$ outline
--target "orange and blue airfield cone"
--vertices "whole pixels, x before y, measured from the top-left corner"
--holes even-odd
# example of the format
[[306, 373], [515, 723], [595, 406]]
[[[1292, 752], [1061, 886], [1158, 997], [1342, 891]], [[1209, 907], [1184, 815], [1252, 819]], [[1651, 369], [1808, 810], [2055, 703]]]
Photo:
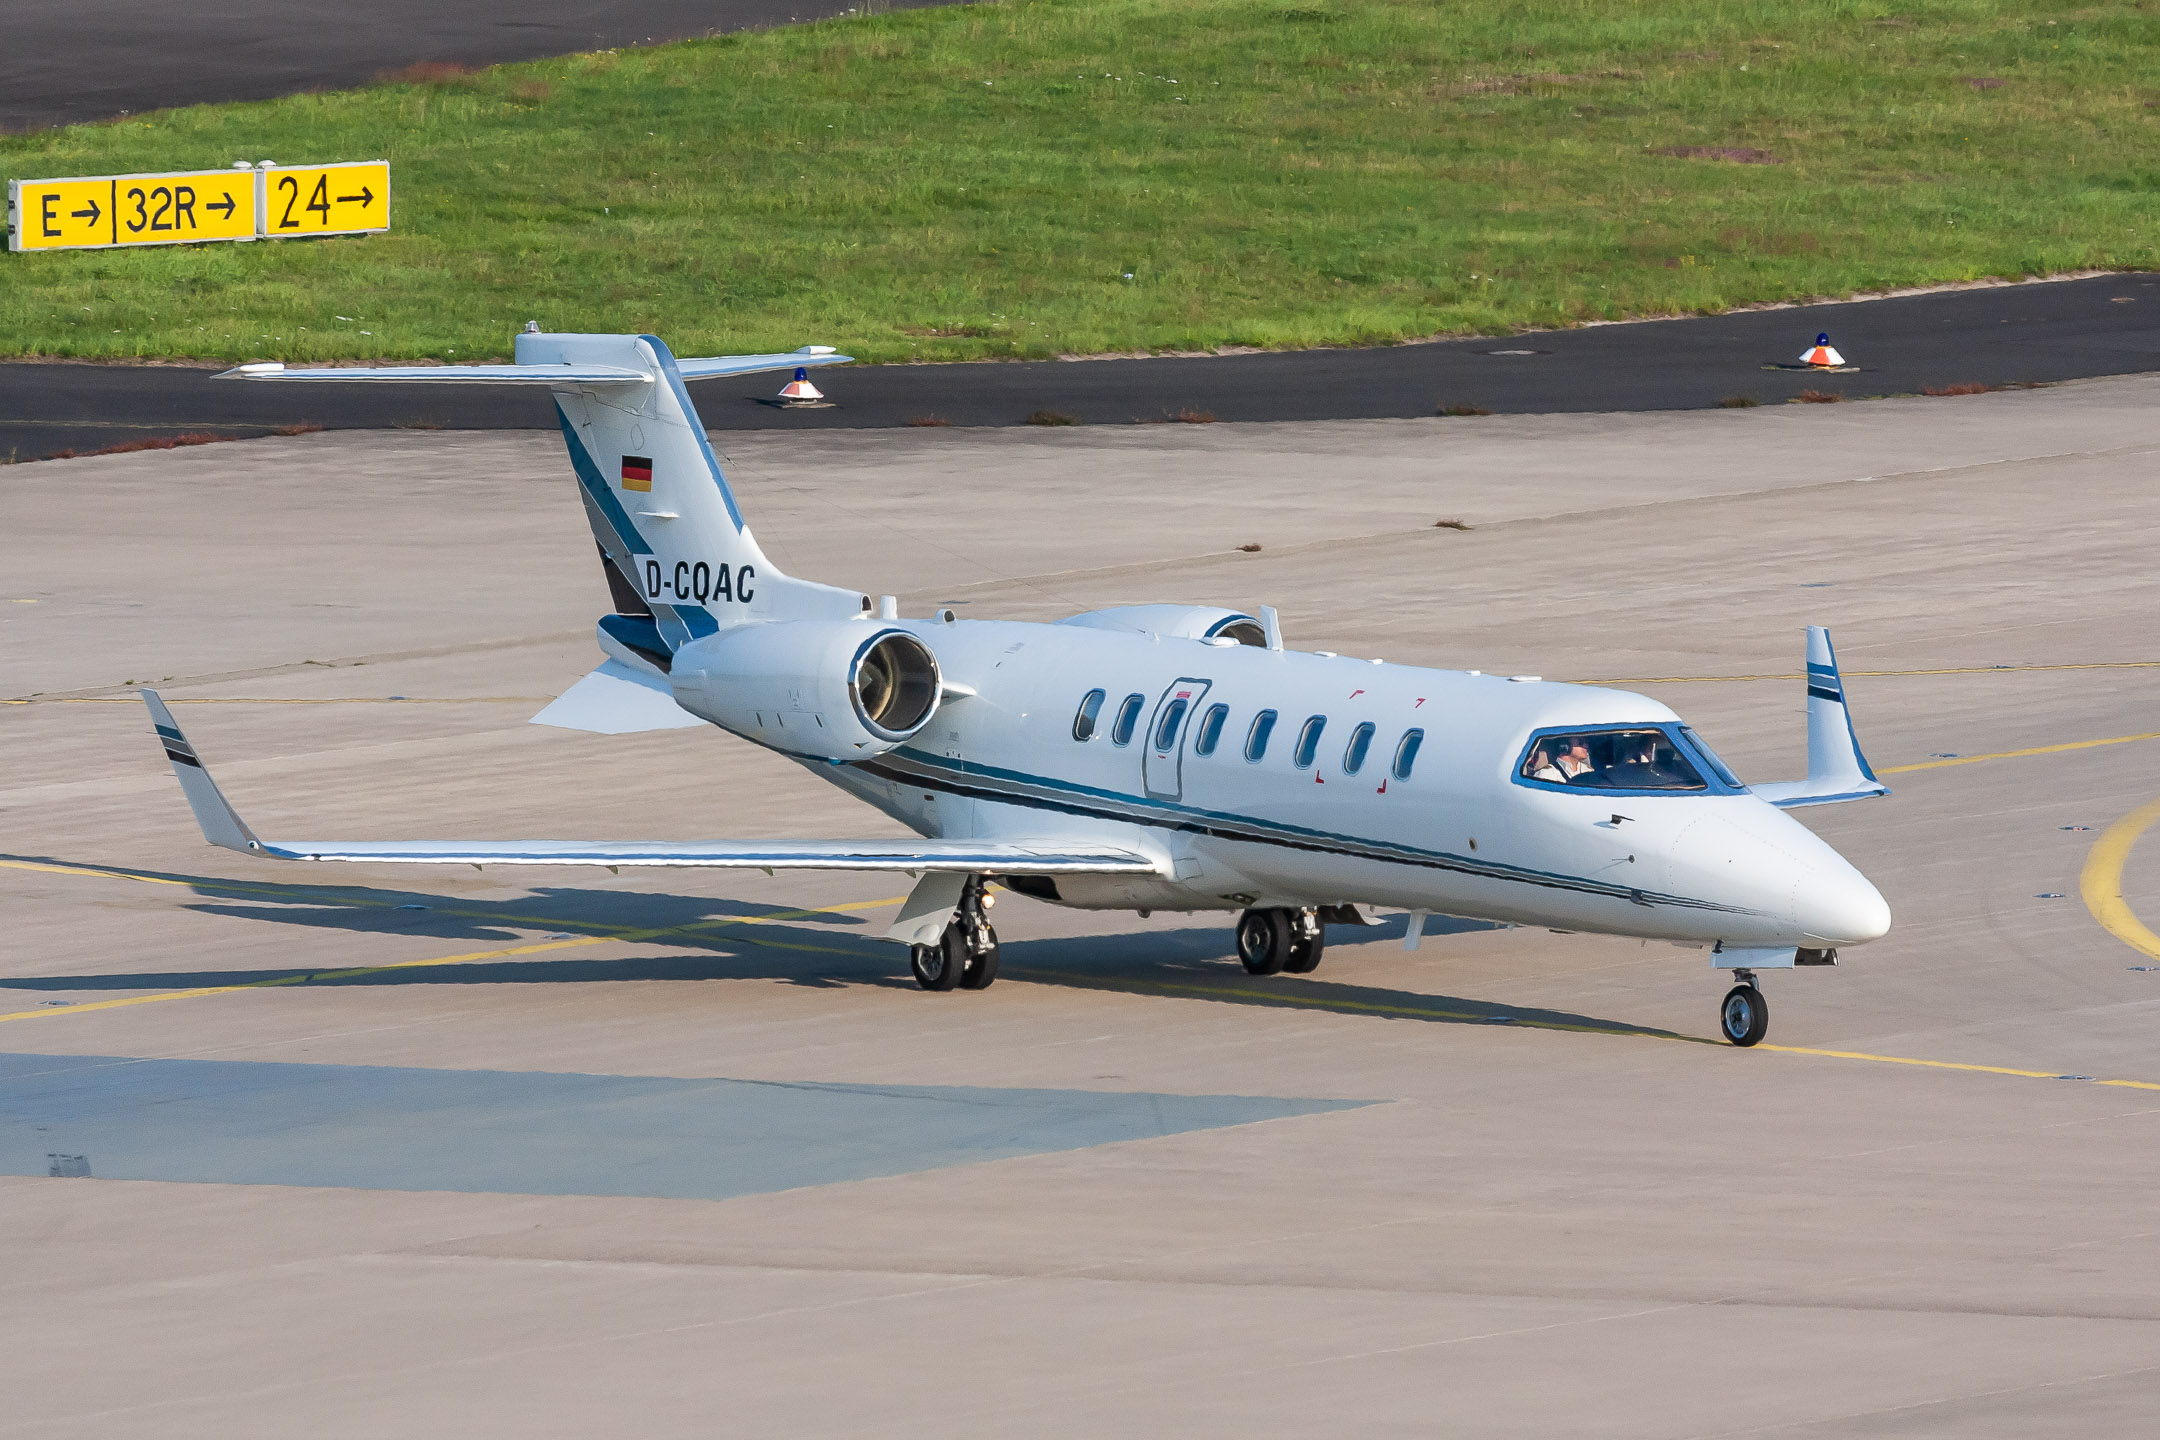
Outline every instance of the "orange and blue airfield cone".
[[793, 378], [779, 393], [779, 398], [783, 406], [805, 406], [817, 404], [825, 400], [822, 392], [808, 380], [806, 367], [797, 366]]
[[1811, 367], [1826, 368], [1842, 367], [1845, 362], [1839, 352], [1830, 346], [1827, 333], [1818, 333], [1814, 344], [1800, 358], [1801, 364]]

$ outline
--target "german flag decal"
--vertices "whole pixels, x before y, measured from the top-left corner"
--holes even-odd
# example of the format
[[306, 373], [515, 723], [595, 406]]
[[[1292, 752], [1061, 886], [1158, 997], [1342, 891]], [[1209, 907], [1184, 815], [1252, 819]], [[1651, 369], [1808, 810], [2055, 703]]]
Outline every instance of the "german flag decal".
[[648, 457], [625, 456], [622, 461], [621, 478], [621, 488], [627, 491], [650, 492], [652, 488], [652, 461]]

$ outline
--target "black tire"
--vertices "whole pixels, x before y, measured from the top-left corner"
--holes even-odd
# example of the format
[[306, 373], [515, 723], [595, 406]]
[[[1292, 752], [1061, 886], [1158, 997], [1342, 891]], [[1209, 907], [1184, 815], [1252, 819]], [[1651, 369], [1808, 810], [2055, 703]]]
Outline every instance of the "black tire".
[[1306, 974], [1315, 970], [1321, 962], [1326, 942], [1324, 926], [1319, 927], [1309, 940], [1298, 933], [1293, 924], [1289, 927], [1291, 939], [1283, 968], [1286, 973]]
[[970, 956], [962, 971], [959, 983], [961, 987], [973, 990], [985, 989], [995, 981], [999, 970], [1000, 952], [999, 945], [994, 929], [985, 923], [981, 931], [983, 946], [980, 952]]
[[1246, 971], [1254, 976], [1281, 973], [1289, 956], [1291, 938], [1290, 927], [1285, 911], [1271, 909], [1249, 909], [1241, 915], [1236, 932], [1239, 957]]
[[1767, 1030], [1768, 1017], [1766, 1001], [1758, 988], [1749, 984], [1735, 985], [1726, 995], [1720, 1007], [1720, 1024], [1725, 1037], [1732, 1045], [1750, 1048], [1763, 1039]]
[[949, 926], [936, 944], [912, 946], [910, 954], [911, 968], [918, 983], [923, 989], [936, 992], [950, 991], [960, 982], [966, 967], [966, 948], [957, 926]]

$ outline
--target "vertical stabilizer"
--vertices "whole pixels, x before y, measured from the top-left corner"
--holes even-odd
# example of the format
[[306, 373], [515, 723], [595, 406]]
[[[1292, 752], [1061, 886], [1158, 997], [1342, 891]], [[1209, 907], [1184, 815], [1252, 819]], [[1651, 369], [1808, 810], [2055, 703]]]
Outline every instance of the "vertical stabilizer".
[[566, 381], [553, 388], [560, 423], [590, 524], [610, 565], [651, 612], [668, 649], [747, 620], [849, 618], [865, 609], [861, 594], [791, 578], [770, 565], [750, 531], [698, 418], [672, 353], [657, 337], [527, 333], [516, 337], [516, 363], [543, 373], [556, 365], [588, 373], [605, 366], [649, 378], [637, 381]]

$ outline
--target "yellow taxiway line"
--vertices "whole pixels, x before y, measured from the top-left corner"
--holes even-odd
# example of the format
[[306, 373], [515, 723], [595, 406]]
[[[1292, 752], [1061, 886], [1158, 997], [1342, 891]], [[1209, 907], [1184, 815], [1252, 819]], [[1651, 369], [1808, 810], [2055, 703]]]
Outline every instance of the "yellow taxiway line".
[[2137, 952], [2160, 960], [2160, 938], [2137, 917], [2122, 894], [2122, 873], [2135, 843], [2160, 817], [2160, 800], [2154, 800], [2128, 813], [2103, 832], [2090, 849], [2080, 877], [2081, 895], [2089, 911], [2103, 928]]
[[[705, 921], [690, 925], [631, 931], [574, 921], [547, 921], [489, 911], [436, 906], [438, 914], [523, 925], [549, 924], [596, 931], [593, 935], [426, 959], [1, 1014], [0, 1022], [368, 975], [409, 968], [468, 963], [616, 941], [638, 942], [728, 925], [752, 924], [895, 905], [904, 897]], [[1705, 1044], [1717, 1043], [1696, 1037], [1631, 1027], [1522, 1019], [1512, 1016], [1301, 995], [1294, 992], [1128, 980], [1097, 981], [1060, 972], [1014, 969], [1013, 978], [1055, 975], [1057, 983], [1118, 992], [1227, 998], [1346, 1013], [1509, 1024], [1518, 1027]], [[2160, 960], [2160, 938], [2137, 918], [2120, 893], [2121, 871], [2136, 840], [2160, 818], [2158, 799], [2116, 821], [2092, 847], [2080, 881], [2087, 906], [2104, 929], [2142, 953]], [[388, 908], [391, 903], [288, 887], [193, 881], [118, 870], [1, 860], [0, 868], [289, 897], [304, 895], [357, 908]], [[1776, 1053], [2045, 1080], [2084, 1079], [2053, 1072], [1840, 1050], [1763, 1043], [1755, 1048]], [[2039, 756], [2156, 739], [2160, 732], [2145, 733], [1935, 760], [1881, 769], [1880, 774], [1900, 774], [1990, 761]], [[2016, 667], [2030, 669], [2147, 668], [2160, 662], [2119, 662], [2114, 664]], [[2095, 1085], [2160, 1091], [2160, 1083], [2121, 1079], [2090, 1079]], [[857, 953], [836, 948], [775, 942], [775, 948], [848, 955]], [[1688, 677], [1697, 680], [1799, 678], [1799, 676]], [[1871, 672], [1890, 674], [1981, 673], [1977, 670]]]
[[1999, 760], [2062, 753], [2149, 740], [2160, 739], [2160, 732], [2144, 732], [2135, 734], [1983, 754], [1955, 756], [1881, 769], [1878, 774], [1899, 774]]

